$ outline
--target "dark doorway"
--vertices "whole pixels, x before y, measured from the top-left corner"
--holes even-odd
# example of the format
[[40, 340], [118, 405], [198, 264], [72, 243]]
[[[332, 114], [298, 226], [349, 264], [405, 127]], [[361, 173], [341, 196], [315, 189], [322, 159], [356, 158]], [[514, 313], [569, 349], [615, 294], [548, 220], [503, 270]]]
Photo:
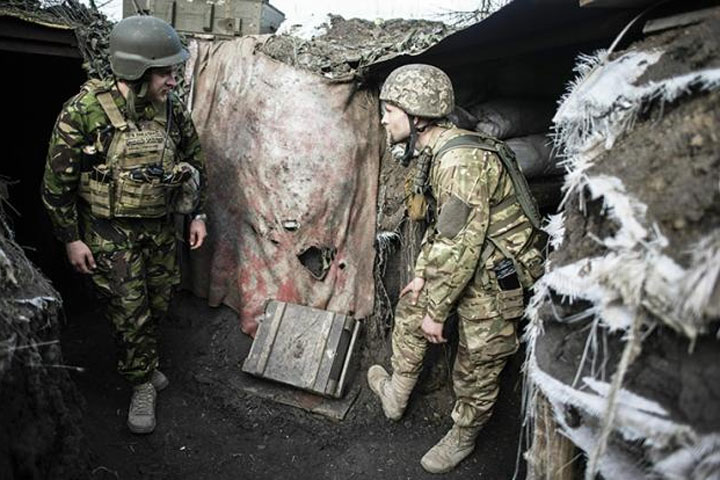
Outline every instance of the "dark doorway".
[[64, 102], [78, 92], [80, 86], [86, 79], [80, 58], [34, 54], [0, 50], [0, 64], [6, 67], [5, 74], [0, 76], [0, 87], [5, 99], [5, 120], [2, 132], [3, 146], [0, 164], [0, 175], [9, 180], [9, 204], [6, 208], [18, 244], [23, 247], [27, 256], [52, 282], [69, 306], [81, 304], [79, 295], [83, 295], [83, 289], [77, 288], [80, 278], [71, 272], [66, 260], [64, 248], [53, 236], [51, 225], [40, 198], [40, 187], [44, 169], [49, 138], [56, 118]]

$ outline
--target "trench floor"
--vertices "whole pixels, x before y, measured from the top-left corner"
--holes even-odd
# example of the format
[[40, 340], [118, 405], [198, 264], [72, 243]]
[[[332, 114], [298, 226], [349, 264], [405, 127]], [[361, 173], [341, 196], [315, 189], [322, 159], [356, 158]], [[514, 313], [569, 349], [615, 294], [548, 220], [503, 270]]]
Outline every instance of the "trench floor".
[[[115, 372], [114, 346], [110, 328], [95, 311], [71, 315], [62, 339], [65, 363], [86, 368], [85, 372], [72, 374], [84, 398], [84, 429], [90, 456], [93, 479], [166, 479], [170, 480], [291, 479], [411, 479], [438, 478], [423, 471], [419, 461], [422, 456], [451, 426], [452, 393], [447, 381], [431, 393], [415, 393], [405, 416], [398, 423], [387, 421], [365, 382], [365, 366], [353, 380], [361, 385], [361, 391], [345, 419], [339, 422], [244, 393], [233, 386], [233, 378], [242, 374], [240, 367], [252, 341], [242, 334], [234, 312], [225, 307], [211, 308], [202, 300], [182, 292], [174, 300], [170, 317], [161, 327], [161, 368], [170, 379], [170, 387], [159, 393], [157, 412], [158, 426], [153, 434], [140, 436], [130, 433], [125, 426], [130, 389]], [[521, 424], [520, 405], [521, 383], [519, 373], [522, 358], [518, 353], [503, 371], [501, 393], [494, 414], [480, 435], [475, 452], [445, 478], [511, 479], [515, 473]], [[524, 479], [524, 466], [521, 462], [516, 478]]]

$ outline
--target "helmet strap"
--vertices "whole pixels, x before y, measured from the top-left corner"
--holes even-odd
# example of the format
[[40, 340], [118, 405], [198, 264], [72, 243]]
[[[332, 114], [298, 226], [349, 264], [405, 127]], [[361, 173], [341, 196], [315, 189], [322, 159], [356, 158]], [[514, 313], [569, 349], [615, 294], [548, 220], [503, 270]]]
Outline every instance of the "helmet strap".
[[144, 108], [149, 86], [149, 80], [144, 76], [139, 79], [139, 80], [127, 83], [129, 87], [126, 100], [126, 107], [128, 116], [134, 121], [137, 121], [139, 117], [138, 112], [138, 107]]
[[402, 166], [406, 167], [409, 165], [410, 161], [415, 155], [415, 149], [418, 137], [418, 130], [414, 122], [415, 116], [407, 115], [409, 123], [410, 135], [406, 143], [405, 147], [405, 151], [403, 155], [399, 160]]

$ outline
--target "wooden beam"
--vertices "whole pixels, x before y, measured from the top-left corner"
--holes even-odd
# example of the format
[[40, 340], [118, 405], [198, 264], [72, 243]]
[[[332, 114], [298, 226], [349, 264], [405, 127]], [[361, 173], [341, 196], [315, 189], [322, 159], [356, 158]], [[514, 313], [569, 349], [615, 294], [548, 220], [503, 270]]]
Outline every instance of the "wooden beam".
[[666, 17], [658, 18], [650, 20], [643, 26], [643, 33], [652, 33], [664, 30], [698, 23], [709, 17], [710, 13], [717, 10], [717, 7], [713, 8], [710, 8], [692, 11]]
[[579, 7], [604, 8], [640, 8], [648, 6], [656, 2], [656, 0], [579, 0]]
[[528, 467], [527, 480], [572, 480], [579, 477], [577, 470], [578, 451], [574, 444], [559, 432], [558, 427], [554, 419], [552, 407], [544, 396], [539, 391], [534, 409], [533, 441], [530, 449], [525, 455]]
[[75, 58], [82, 58], [78, 49], [74, 29], [64, 27], [57, 28], [12, 16], [0, 16], [0, 50], [68, 57]]

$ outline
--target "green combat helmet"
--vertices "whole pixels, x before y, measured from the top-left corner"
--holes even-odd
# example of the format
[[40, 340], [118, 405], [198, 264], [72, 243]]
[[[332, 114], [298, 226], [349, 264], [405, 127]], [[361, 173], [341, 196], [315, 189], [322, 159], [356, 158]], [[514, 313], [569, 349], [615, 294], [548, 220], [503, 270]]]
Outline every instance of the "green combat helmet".
[[183, 47], [175, 30], [169, 24], [162, 20], [151, 16], [130, 16], [120, 21], [113, 29], [110, 35], [109, 45], [111, 69], [118, 79], [132, 81], [140, 79], [148, 68], [172, 66], [186, 61], [189, 56], [188, 51]]
[[442, 118], [451, 113], [454, 108], [454, 93], [450, 78], [439, 68], [425, 64], [410, 64], [398, 68], [392, 71], [383, 85], [380, 95], [380, 100], [393, 104], [405, 111], [408, 115], [429, 118]]

